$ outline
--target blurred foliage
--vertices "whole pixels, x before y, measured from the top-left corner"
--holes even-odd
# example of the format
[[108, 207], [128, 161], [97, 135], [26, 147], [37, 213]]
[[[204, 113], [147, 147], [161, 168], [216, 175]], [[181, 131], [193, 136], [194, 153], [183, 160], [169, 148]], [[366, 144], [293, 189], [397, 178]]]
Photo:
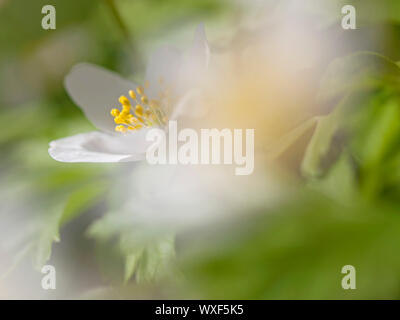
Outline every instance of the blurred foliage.
[[[251, 299], [302, 298], [400, 298], [400, 259], [396, 257], [400, 241], [400, 71], [398, 62], [400, 58], [400, 4], [398, 0], [352, 0], [357, 8], [360, 29], [350, 33], [349, 39], [361, 39], [352, 53], [339, 50], [326, 63], [315, 100], [329, 113], [314, 117], [287, 134], [275, 149], [273, 156], [278, 159], [306, 133], [311, 134], [301, 161], [296, 164], [301, 188], [291, 200], [277, 206], [263, 208], [232, 225], [228, 233], [217, 229], [207, 230], [207, 237], [201, 236], [199, 250], [193, 250], [196, 240], [186, 235], [177, 238], [169, 233], [147, 235], [138, 226], [124, 223], [124, 212], [113, 212], [109, 177], [115, 166], [55, 163], [47, 154], [48, 142], [57, 138], [94, 129], [62, 90], [63, 76], [73, 64], [84, 60], [97, 63], [126, 75], [143, 70], [147, 42], [157, 41], [167, 30], [183, 28], [196, 20], [205, 19], [212, 21], [234, 16], [233, 2], [206, 0], [189, 1], [179, 0], [120, 0], [114, 1], [130, 34], [124, 34], [106, 2], [101, 0], [53, 0], [57, 13], [57, 31], [46, 31], [40, 28], [42, 6], [50, 1], [2, 0], [0, 4], [0, 212], [2, 230], [0, 255], [7, 257], [0, 281], [11, 276], [18, 264], [28, 258], [37, 270], [51, 258], [54, 241], [73, 241], [74, 233], [62, 232], [75, 222], [84, 224], [87, 229], [85, 241], [94, 245], [90, 251], [85, 244], [75, 244], [76, 250], [91, 257], [100, 273], [95, 284], [100, 289], [81, 294], [85, 288], [77, 287], [73, 296], [95, 297], [109, 295], [108, 285], [115, 285], [111, 297], [165, 297], [165, 289], [175, 297]], [[338, 19], [341, 6], [349, 1], [332, 1], [328, 11], [324, 11], [313, 1], [303, 1], [314, 14], [326, 15], [326, 24], [322, 31], [329, 30]], [[353, 264], [357, 270], [357, 290], [344, 291], [340, 286], [342, 265]], [[349, 40], [342, 33], [335, 41]], [[88, 219], [83, 213], [92, 213]]]
[[[90, 0], [77, 1], [63, 0], [45, 1], [3, 0], [0, 4], [0, 121], [1, 128], [0, 141], [1, 156], [0, 165], [0, 216], [4, 230], [0, 238], [0, 254], [3, 261], [0, 265], [0, 280], [6, 280], [18, 271], [18, 266], [27, 263], [39, 270], [51, 257], [52, 248], [58, 241], [71, 241], [73, 236], [61, 231], [75, 221], [82, 224], [82, 213], [93, 213], [86, 224], [95, 223], [90, 227], [87, 239], [81, 240], [90, 243], [96, 240], [95, 251], [82, 253], [92, 256], [102, 274], [98, 281], [128, 281], [135, 272], [137, 280], [147, 282], [163, 275], [162, 270], [174, 256], [174, 237], [169, 234], [160, 236], [159, 240], [144, 239], [132, 232], [133, 228], [117, 229], [108, 238], [101, 230], [101, 225], [108, 223], [108, 215], [96, 222], [98, 216], [108, 211], [108, 195], [111, 186], [109, 176], [114, 167], [109, 165], [63, 164], [55, 162], [47, 153], [48, 143], [54, 139], [94, 129], [63, 90], [63, 77], [73, 65], [81, 61], [90, 61], [118, 71], [125, 76], [143, 70], [146, 52], [138, 47], [159, 39], [167, 29], [177, 28], [183, 24], [193, 24], [193, 20], [210, 19], [224, 13], [228, 7], [219, 1], [209, 0], [184, 1], [178, 0], [151, 1], [147, 0], [128, 1]], [[42, 7], [48, 4], [54, 5], [57, 13], [56, 30], [45, 30], [41, 29]], [[118, 18], [112, 10], [113, 5], [126, 23], [128, 33], [124, 32], [118, 22]], [[114, 245], [106, 242], [121, 233], [120, 242], [116, 252]], [[76, 297], [88, 288], [78, 285], [74, 292]], [[88, 245], [80, 244], [75, 250], [87, 250]], [[112, 276], [124, 269], [122, 277]], [[119, 261], [125, 266], [121, 270], [118, 265]], [[112, 228], [111, 223], [104, 228]]]
[[122, 213], [116, 212], [111, 212], [93, 223], [88, 230], [88, 235], [102, 242], [106, 242], [116, 236], [118, 237], [118, 247], [119, 251], [124, 257], [124, 283], [128, 282], [134, 274], [137, 282], [146, 282], [165, 277], [172, 270], [169, 270], [171, 261], [175, 256], [175, 247], [174, 236], [166, 233], [158, 234], [142, 228], [133, 221], [129, 224], [131, 212]]
[[[400, 261], [397, 256], [399, 219], [398, 211], [393, 207], [364, 205], [341, 205], [320, 195], [311, 193], [304, 195], [296, 201], [261, 214], [253, 221], [242, 221], [242, 229], [234, 230], [236, 237], [225, 238], [223, 245], [218, 237], [213, 238], [207, 251], [186, 257], [185, 270], [189, 276], [198, 297], [205, 297], [213, 299], [311, 299], [399, 298], [399, 273]], [[341, 285], [341, 267], [349, 264], [355, 266], [357, 273], [357, 290], [342, 290]]]
[[[202, 250], [194, 255], [190, 254], [184, 259], [185, 273], [189, 275], [196, 293], [201, 292], [205, 297], [217, 299], [399, 299], [400, 267], [396, 252], [399, 247], [399, 195], [400, 113], [400, 87], [398, 83], [399, 66], [387, 59], [371, 53], [359, 53], [332, 62], [321, 84], [320, 96], [337, 98], [340, 102], [330, 114], [316, 118], [317, 124], [304, 156], [302, 164], [303, 175], [307, 180], [307, 187], [293, 199], [273, 209], [267, 209], [259, 213], [254, 220], [239, 221], [240, 230], [230, 230], [235, 236], [218, 237], [216, 232], [207, 251]], [[355, 266], [357, 272], [357, 289], [345, 291], [341, 287], [341, 267], [348, 264]]]

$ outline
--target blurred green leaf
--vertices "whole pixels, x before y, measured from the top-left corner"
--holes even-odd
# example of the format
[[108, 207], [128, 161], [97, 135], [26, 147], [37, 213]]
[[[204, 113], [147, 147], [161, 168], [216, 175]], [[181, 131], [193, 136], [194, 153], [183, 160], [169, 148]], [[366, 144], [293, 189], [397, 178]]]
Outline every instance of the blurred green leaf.
[[34, 266], [39, 269], [50, 259], [53, 242], [59, 242], [60, 240], [59, 232], [62, 227], [73, 219], [77, 218], [81, 214], [97, 203], [100, 198], [104, 193], [108, 185], [103, 182], [97, 181], [73, 191], [66, 197], [57, 198], [57, 204], [51, 207], [45, 215], [43, 215], [39, 225], [33, 237], [31, 240], [34, 244], [32, 248], [33, 252]]
[[358, 188], [355, 169], [350, 157], [346, 152], [343, 152], [338, 161], [335, 162], [323, 178], [309, 181], [309, 184], [313, 189], [318, 190], [323, 193], [328, 197], [330, 197], [342, 203], [351, 204], [358, 200]]
[[170, 270], [170, 266], [172, 261], [175, 256], [175, 247], [174, 236], [167, 236], [150, 243], [144, 248], [143, 254], [139, 262], [137, 269], [136, 279], [139, 283], [146, 282], [150, 282], [159, 279], [163, 278]]
[[363, 147], [360, 151], [359, 156], [363, 159], [363, 163], [365, 167], [375, 166], [387, 156], [391, 152], [393, 151], [394, 144], [399, 141], [400, 125], [400, 105], [399, 100], [392, 99], [379, 106], [379, 110], [376, 110], [370, 120], [370, 126], [366, 136], [362, 137], [369, 143], [363, 143]]
[[[193, 250], [188, 244], [187, 255], [183, 261], [185, 274], [193, 291], [198, 293], [200, 298], [217, 299], [371, 299], [378, 298], [395, 299], [399, 298], [398, 288], [400, 284], [400, 257], [394, 253], [399, 249], [400, 237], [400, 217], [397, 209], [384, 206], [340, 205], [327, 199], [318, 192], [307, 197], [303, 195], [299, 198], [260, 213], [259, 217], [249, 220], [248, 216], [229, 232], [235, 232], [235, 237], [218, 231], [209, 236], [207, 241], [203, 241], [203, 250]], [[349, 264], [355, 266], [357, 273], [357, 290], [343, 290], [341, 286], [341, 268]]]
[[121, 213], [113, 212], [107, 214], [93, 223], [88, 230], [88, 235], [99, 241], [109, 241], [114, 237], [118, 237], [118, 247], [125, 260], [124, 282], [127, 282], [135, 273], [137, 282], [150, 282], [163, 277], [170, 271], [170, 266], [174, 259], [175, 255], [174, 237], [175, 236], [151, 229], [147, 226], [142, 226], [139, 221], [136, 221], [132, 212], [126, 213]]
[[331, 63], [321, 81], [320, 88], [317, 99], [321, 102], [324, 102], [342, 98], [351, 92], [359, 90], [369, 90], [384, 86], [391, 85], [398, 90], [400, 90], [400, 68], [392, 61], [385, 57], [375, 53], [365, 52], [360, 52], [344, 57], [338, 58]]
[[104, 194], [107, 189], [108, 184], [103, 181], [94, 181], [96, 182], [86, 185], [81, 188], [74, 191], [69, 197], [65, 205], [63, 213], [60, 220], [60, 226], [64, 225], [95, 204], [99, 201]]
[[37, 232], [37, 238], [33, 239], [34, 244], [32, 249], [33, 251], [33, 263], [36, 269], [40, 270], [43, 265], [48, 261], [51, 255], [51, 251], [53, 242], [60, 242], [59, 231], [59, 222], [62, 215], [63, 209], [63, 202], [57, 205], [51, 210], [46, 218], [41, 220], [41, 224]]
[[129, 254], [126, 255], [125, 267], [124, 278], [124, 283], [127, 283], [130, 279], [136, 270], [138, 264], [141, 258], [142, 258], [143, 250], [139, 250], [138, 252]]
[[331, 146], [331, 142], [336, 131], [339, 125], [338, 121], [337, 112], [334, 112], [327, 116], [319, 117], [317, 121], [317, 125], [312, 137], [306, 149], [304, 157], [302, 162], [301, 167], [303, 174], [307, 176], [314, 177], [318, 176], [322, 173], [321, 164], [323, 159], [327, 154]]
[[116, 212], [110, 212], [105, 214], [102, 218], [98, 219], [92, 223], [89, 227], [87, 231], [87, 236], [95, 238], [101, 240], [108, 240], [112, 237], [117, 233], [130, 228], [131, 226], [129, 218], [130, 215], [126, 213]]

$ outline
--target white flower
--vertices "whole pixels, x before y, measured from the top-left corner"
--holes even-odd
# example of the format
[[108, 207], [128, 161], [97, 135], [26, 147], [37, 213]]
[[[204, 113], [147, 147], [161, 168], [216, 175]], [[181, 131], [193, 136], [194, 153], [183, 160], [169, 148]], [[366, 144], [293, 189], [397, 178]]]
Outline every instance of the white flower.
[[[50, 142], [49, 153], [55, 160], [65, 162], [111, 162], [134, 161], [144, 159], [146, 150], [149, 144], [145, 139], [147, 131], [153, 126], [164, 127], [167, 121], [179, 117], [191, 94], [191, 90], [202, 76], [208, 65], [210, 51], [208, 46], [203, 23], [196, 30], [193, 44], [184, 54], [169, 45], [161, 48], [151, 55], [147, 68], [144, 86], [139, 86], [113, 73], [99, 67], [88, 64], [80, 64], [74, 67], [65, 79], [65, 87], [72, 99], [84, 112], [87, 117], [100, 131], [84, 133]], [[120, 108], [112, 107], [117, 105], [119, 100]]]
[[223, 166], [189, 166], [185, 165], [165, 166], [152, 166], [144, 162], [137, 166], [131, 177], [125, 173], [119, 177], [118, 185], [124, 185], [123, 189], [119, 192], [115, 201], [121, 206], [116, 211], [122, 212], [119, 217], [126, 225], [133, 224], [141, 227], [143, 231], [184, 231], [201, 225], [221, 223], [226, 223], [227, 219], [243, 214], [247, 215], [262, 207], [265, 202], [271, 204], [280, 199], [279, 185], [274, 182], [272, 174], [262, 167], [258, 168], [257, 175], [241, 176], [232, 175], [232, 168]]

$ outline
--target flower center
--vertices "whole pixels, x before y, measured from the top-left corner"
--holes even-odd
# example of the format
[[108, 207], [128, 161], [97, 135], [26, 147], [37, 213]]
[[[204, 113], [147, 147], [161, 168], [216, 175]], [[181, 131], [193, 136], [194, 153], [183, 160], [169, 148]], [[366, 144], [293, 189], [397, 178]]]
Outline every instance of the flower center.
[[[121, 110], [117, 108], [112, 109], [110, 113], [114, 118], [114, 121], [117, 125], [114, 131], [125, 133], [129, 130], [130, 131], [138, 130], [144, 127], [149, 127], [157, 125], [165, 125], [168, 119], [164, 110], [163, 111], [163, 106], [165, 103], [169, 104], [168, 101], [163, 103], [163, 98], [167, 95], [163, 90], [159, 100], [153, 99], [149, 100], [144, 89], [149, 87], [147, 82], [144, 87], [138, 86], [135, 91], [131, 90], [128, 92], [131, 100], [123, 95], [118, 98], [121, 105]], [[132, 99], [133, 105], [131, 102]]]

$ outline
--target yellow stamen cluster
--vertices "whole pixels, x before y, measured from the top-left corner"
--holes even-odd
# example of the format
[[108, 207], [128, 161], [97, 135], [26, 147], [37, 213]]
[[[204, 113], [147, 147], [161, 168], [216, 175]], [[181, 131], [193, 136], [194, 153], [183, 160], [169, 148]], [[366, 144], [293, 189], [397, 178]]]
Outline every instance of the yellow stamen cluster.
[[[163, 125], [166, 121], [166, 116], [161, 107], [161, 103], [157, 100], [149, 100], [145, 93], [145, 89], [142, 87], [137, 87], [136, 92], [132, 90], [129, 91], [129, 95], [135, 104], [134, 108], [130, 100], [125, 96], [120, 96], [119, 101], [122, 107], [122, 111], [117, 108], [112, 109], [110, 113], [113, 118], [114, 116], [114, 121], [117, 125], [115, 131], [124, 133], [130, 130], [137, 130], [143, 127], [149, 127], [155, 125]], [[144, 87], [148, 88], [148, 83], [146, 82]]]

